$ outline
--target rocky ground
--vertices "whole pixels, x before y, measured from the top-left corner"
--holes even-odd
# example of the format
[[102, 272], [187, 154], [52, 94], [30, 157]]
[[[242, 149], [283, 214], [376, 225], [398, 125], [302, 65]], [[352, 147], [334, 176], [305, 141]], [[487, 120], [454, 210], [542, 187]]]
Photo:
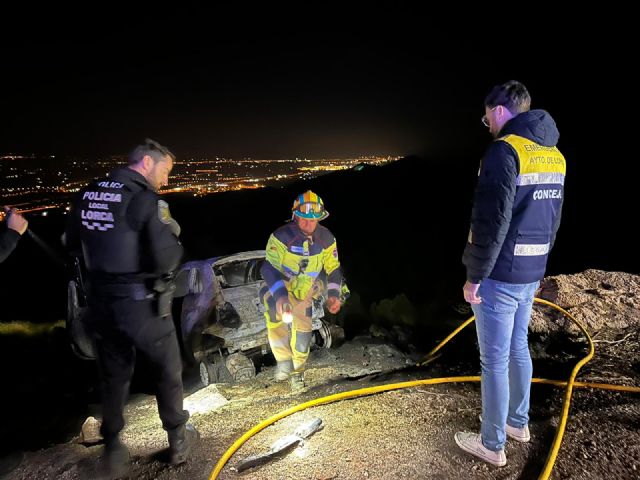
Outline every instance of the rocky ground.
[[[449, 384], [408, 388], [316, 407], [287, 417], [254, 436], [229, 460], [219, 479], [300, 479], [491, 478], [498, 479], [537, 478], [542, 469], [558, 422], [563, 389], [536, 384], [532, 389], [531, 444], [507, 443], [508, 466], [498, 469], [484, 464], [459, 450], [452, 439], [457, 429], [478, 430], [480, 409], [479, 384]], [[155, 403], [151, 396], [136, 396], [129, 402], [124, 440], [130, 446], [134, 460], [131, 479], [206, 479], [221, 456], [236, 439], [261, 420], [298, 403], [334, 393], [393, 382], [441, 376], [479, 374], [472, 325], [447, 347], [436, 361], [423, 368], [413, 368], [416, 358], [390, 344], [385, 330], [377, 327], [368, 335], [357, 337], [337, 349], [314, 351], [307, 375], [308, 389], [297, 397], [290, 394], [287, 384], [272, 382], [273, 367], [266, 367], [251, 381], [235, 385], [214, 385], [191, 394], [186, 401], [203, 438], [188, 464], [173, 468], [162, 462], [166, 439], [158, 421]], [[554, 277], [545, 280], [541, 295], [555, 302], [586, 323], [596, 342], [596, 357], [580, 372], [579, 380], [640, 386], [640, 277], [627, 274], [588, 271], [579, 275]], [[569, 421], [552, 479], [640, 478], [640, 395], [579, 388], [574, 395]], [[586, 344], [575, 332], [565, 330], [564, 321], [545, 307], [538, 307], [533, 319], [531, 340], [535, 376], [565, 379], [574, 365], [586, 352]], [[9, 479], [95, 479], [95, 465], [103, 446], [82, 444], [78, 440], [23, 454], [20, 465], [5, 477]], [[322, 418], [323, 428], [293, 450], [263, 466], [237, 473], [236, 467], [243, 458], [269, 450], [271, 444], [311, 418]]]

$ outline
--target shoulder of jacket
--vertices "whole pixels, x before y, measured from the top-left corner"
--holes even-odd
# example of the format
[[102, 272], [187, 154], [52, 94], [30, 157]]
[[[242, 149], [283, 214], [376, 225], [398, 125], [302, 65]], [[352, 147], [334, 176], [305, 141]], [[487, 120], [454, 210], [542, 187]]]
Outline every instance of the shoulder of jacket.
[[519, 158], [516, 149], [508, 142], [500, 138], [498, 138], [491, 143], [487, 149], [483, 157], [481, 167], [485, 167], [496, 168], [508, 170], [512, 167], [517, 169], [519, 162]]
[[160, 209], [160, 196], [152, 190], [148, 189], [141, 189], [143, 190], [132, 191], [129, 203], [129, 211], [133, 213], [135, 217], [137, 214], [141, 218], [145, 218], [153, 212]]
[[297, 234], [297, 228], [293, 222], [290, 222], [283, 225], [274, 231], [272, 235], [278, 240], [286, 245], [287, 245], [294, 240]]
[[125, 167], [117, 169], [111, 172], [110, 176], [105, 178], [106, 181], [115, 181], [123, 183], [125, 187], [132, 191], [148, 191], [155, 193], [144, 177], [137, 172]]
[[516, 149], [509, 140], [510, 135], [506, 135], [495, 139], [489, 146], [486, 153], [499, 154], [508, 154], [517, 155]]
[[139, 189], [141, 190], [133, 191], [135, 198], [145, 199], [156, 201], [160, 200], [160, 195], [158, 195], [155, 191], [148, 189]]
[[322, 225], [318, 225], [316, 231], [316, 241], [322, 245], [323, 249], [327, 248], [333, 244], [336, 240], [334, 236], [330, 230]]

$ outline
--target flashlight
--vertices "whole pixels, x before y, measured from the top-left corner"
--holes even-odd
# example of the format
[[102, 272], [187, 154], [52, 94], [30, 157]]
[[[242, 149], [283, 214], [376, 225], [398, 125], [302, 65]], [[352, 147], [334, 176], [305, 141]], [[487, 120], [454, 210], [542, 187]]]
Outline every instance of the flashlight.
[[282, 318], [283, 322], [287, 324], [291, 324], [293, 320], [292, 309], [292, 307], [290, 303], [285, 303], [282, 308]]

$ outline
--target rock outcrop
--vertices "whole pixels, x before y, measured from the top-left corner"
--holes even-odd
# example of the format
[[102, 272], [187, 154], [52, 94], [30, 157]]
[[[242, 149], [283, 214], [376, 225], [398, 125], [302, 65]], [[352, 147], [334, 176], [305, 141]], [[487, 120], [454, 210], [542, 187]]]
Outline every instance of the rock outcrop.
[[[588, 270], [577, 274], [546, 277], [541, 283], [540, 289], [536, 296], [551, 301], [566, 310], [585, 326], [591, 334], [605, 328], [623, 329], [640, 326], [640, 275], [618, 272], [608, 272], [597, 270]], [[534, 309], [530, 325], [531, 331], [539, 333], [554, 332], [560, 329], [576, 332], [577, 328], [562, 313], [550, 308], [540, 307]]]

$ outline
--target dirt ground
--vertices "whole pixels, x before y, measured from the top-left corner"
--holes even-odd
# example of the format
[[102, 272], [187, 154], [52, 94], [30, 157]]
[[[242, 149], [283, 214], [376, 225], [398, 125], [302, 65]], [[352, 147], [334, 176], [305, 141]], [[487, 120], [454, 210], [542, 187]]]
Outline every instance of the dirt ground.
[[[252, 437], [230, 460], [218, 478], [231, 480], [278, 479], [342, 479], [491, 478], [496, 479], [537, 478], [542, 469], [555, 432], [562, 400], [562, 389], [537, 384], [532, 390], [531, 430], [532, 440], [530, 444], [507, 443], [508, 465], [502, 468], [494, 468], [460, 451], [452, 438], [457, 429], [478, 430], [480, 407], [479, 384], [448, 384], [410, 388], [340, 402], [309, 409], [286, 418]], [[471, 332], [451, 345], [436, 362], [422, 369], [401, 369], [412, 363], [411, 359], [379, 338], [359, 337], [335, 350], [314, 352], [307, 377], [310, 388], [299, 396], [291, 396], [287, 384], [271, 382], [273, 368], [266, 368], [252, 381], [236, 385], [209, 386], [203, 398], [219, 398], [223, 404], [212, 410], [192, 414], [192, 420], [203, 436], [188, 464], [173, 468], [162, 462], [166, 438], [157, 418], [157, 410], [152, 397], [138, 396], [130, 401], [127, 414], [129, 421], [123, 435], [133, 454], [132, 479], [206, 479], [227, 448], [247, 430], [262, 420], [295, 404], [333, 393], [398, 381], [451, 375], [478, 374], [475, 346], [468, 343], [473, 337]], [[638, 478], [640, 466], [640, 400], [637, 394], [580, 389], [575, 392], [569, 422], [552, 479], [610, 478]], [[95, 463], [103, 448], [70, 442], [34, 452], [26, 452], [19, 467], [4, 478], [10, 479], [96, 479]], [[579, 379], [637, 385], [640, 360], [637, 327], [623, 330], [599, 331], [596, 358], [585, 369]], [[532, 338], [536, 376], [565, 379], [573, 365], [586, 351], [585, 344], [578, 339], [553, 342], [546, 336], [544, 346]], [[323, 428], [289, 453], [263, 466], [238, 473], [234, 467], [247, 456], [268, 451], [270, 445], [305, 421], [316, 417], [323, 420]]]

